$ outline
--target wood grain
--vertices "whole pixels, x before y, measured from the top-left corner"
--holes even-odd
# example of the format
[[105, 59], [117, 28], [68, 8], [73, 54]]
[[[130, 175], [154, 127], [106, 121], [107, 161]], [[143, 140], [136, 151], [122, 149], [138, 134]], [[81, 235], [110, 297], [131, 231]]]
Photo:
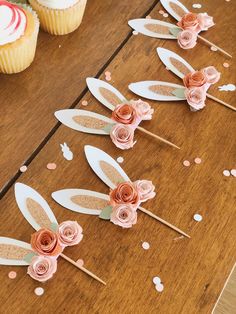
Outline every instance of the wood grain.
[[126, 21], [137, 16], [143, 16], [156, 0], [135, 0], [131, 1], [121, 0], [114, 5], [114, 0], [93, 0], [88, 2], [83, 21], [78, 30], [66, 36], [52, 36], [40, 31], [35, 60], [31, 66], [24, 72], [14, 75], [0, 75], [0, 102], [1, 106], [0, 141], [1, 158], [0, 163], [1, 174], [0, 179], [0, 191], [16, 173], [20, 167], [38, 147], [55, 125], [53, 114], [55, 110], [71, 107], [86, 87], [85, 78], [89, 76], [95, 76], [104, 64], [108, 61], [119, 46], [127, 37], [130, 31]]
[[[5, 313], [51, 313], [58, 312], [103, 314], [108, 313], [123, 314], [163, 313], [167, 314], [178, 313], [190, 314], [210, 313], [235, 262], [236, 254], [236, 212], [235, 177], [223, 177], [222, 170], [235, 168], [235, 135], [236, 131], [235, 114], [208, 99], [206, 108], [202, 112], [194, 113], [190, 112], [186, 104], [178, 102], [168, 103], [149, 102], [155, 109], [153, 120], [142, 124], [145, 128], [172, 141], [183, 148], [179, 151], [155, 141], [137, 131], [135, 136], [138, 141], [133, 150], [121, 151], [115, 148], [108, 137], [98, 136], [80, 133], [61, 126], [29, 166], [28, 171], [20, 176], [19, 181], [29, 185], [36, 189], [46, 198], [53, 209], [59, 222], [67, 219], [79, 221], [84, 230], [84, 239], [78, 247], [69, 248], [64, 252], [75, 260], [82, 258], [85, 262], [85, 266], [107, 282], [106, 288], [86, 276], [61, 259], [54, 279], [44, 284], [45, 293], [40, 299], [33, 294], [34, 287], [41, 286], [26, 275], [26, 268], [17, 268], [18, 277], [11, 282], [6, 275], [17, 267], [0, 267], [1, 288], [1, 310]], [[85, 144], [93, 145], [104, 150], [115, 158], [120, 156], [124, 157], [123, 167], [131, 179], [150, 179], [157, 187], [157, 197], [145, 204], [145, 207], [184, 230], [191, 235], [191, 239], [180, 239], [179, 235], [158, 223], [142, 213], [138, 213], [138, 223], [131, 230], [123, 230], [109, 222], [103, 221], [96, 217], [79, 214], [64, 209], [55, 203], [50, 196], [51, 192], [65, 188], [77, 188], [92, 189], [106, 194], [109, 190], [95, 175], [86, 162], [83, 150]], [[174, 41], [162, 41], [139, 35], [132, 37], [119, 53], [107, 69], [112, 72], [112, 82], [127, 98], [136, 97], [127, 90], [128, 83], [141, 80], [158, 79], [179, 83], [179, 79], [165, 69], [159, 60], [155, 51], [156, 46], [162, 46], [173, 50], [185, 57], [193, 66], [199, 68], [212, 64], [222, 71], [222, 78], [219, 85], [232, 82], [235, 69], [230, 60], [230, 69], [224, 69], [225, 58], [199, 43], [195, 50], [184, 51], [178, 48]], [[0, 235], [9, 236], [25, 241], [29, 241], [32, 229], [20, 214], [14, 199], [13, 186], [0, 202], [0, 221], [5, 221], [0, 226]], [[236, 46], [229, 32], [225, 37], [225, 28], [235, 21], [235, 13], [232, 9], [232, 2], [224, 2], [216, 0], [213, 7], [209, 2], [204, 5], [204, 10], [215, 17], [216, 27], [203, 35], [219, 44], [222, 43], [232, 52]], [[88, 93], [82, 98], [89, 102], [87, 109], [111, 116], [109, 112]], [[74, 159], [70, 162], [63, 159], [59, 144], [65, 142], [69, 145], [74, 154]], [[211, 89], [211, 93], [233, 104], [234, 93], [218, 92], [216, 86]], [[153, 276], [159, 276], [163, 280], [164, 290], [161, 294], [157, 292], [152, 282]], [[56, 162], [57, 170], [49, 171], [46, 167], [47, 162]], [[162, 7], [158, 4], [150, 15], [154, 18], [160, 18], [158, 10]], [[200, 213], [203, 217], [203, 221], [197, 224], [193, 219], [194, 213]], [[141, 248], [142, 241], [149, 241], [150, 249], [146, 251]], [[181, 164], [186, 158], [192, 162], [188, 169]], [[195, 157], [202, 157], [202, 164], [196, 165], [193, 161]], [[191, 9], [192, 2], [188, 0], [183, 2]]]

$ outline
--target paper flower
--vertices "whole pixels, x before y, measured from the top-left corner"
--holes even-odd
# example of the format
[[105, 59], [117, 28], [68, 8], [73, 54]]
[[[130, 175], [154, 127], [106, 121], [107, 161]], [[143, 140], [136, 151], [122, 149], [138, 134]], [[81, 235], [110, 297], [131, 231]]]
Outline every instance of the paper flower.
[[128, 103], [122, 103], [124, 104], [119, 104], [117, 105], [112, 113], [112, 119], [117, 122], [123, 124], [127, 124], [136, 128], [138, 124], [139, 124], [141, 120], [137, 113], [136, 109]]
[[211, 66], [207, 67], [202, 70], [206, 78], [207, 82], [207, 83], [212, 84], [214, 84], [218, 82], [220, 78], [221, 74], [222, 73], [218, 72], [214, 66]]
[[28, 267], [27, 274], [28, 274], [34, 279], [41, 282], [44, 282], [52, 278], [53, 274], [56, 272], [57, 268], [57, 259], [51, 257], [45, 256], [34, 256], [31, 261], [30, 265]]
[[123, 228], [131, 228], [137, 221], [137, 212], [135, 208], [130, 204], [119, 204], [121, 205], [117, 205], [112, 208], [112, 212], [111, 214], [110, 221], [116, 225], [120, 226]]
[[155, 197], [156, 193], [154, 192], [155, 188], [155, 187], [152, 183], [152, 181], [144, 180], [138, 180], [134, 182], [134, 185], [137, 191], [138, 191], [139, 197], [141, 202], [144, 202]]
[[185, 30], [184, 30], [178, 33], [177, 37], [177, 41], [180, 47], [184, 49], [189, 49], [194, 48], [197, 42], [197, 33], [191, 30], [187, 30], [189, 29]]
[[82, 235], [83, 230], [81, 226], [75, 221], [65, 221], [61, 223], [58, 228], [58, 232], [59, 242], [60, 242], [62, 246], [71, 246], [79, 244], [83, 237], [83, 233]]
[[203, 87], [189, 87], [191, 88], [186, 88], [185, 93], [186, 99], [192, 110], [195, 111], [199, 110], [205, 107], [206, 93], [205, 88]]
[[177, 24], [181, 29], [186, 30], [191, 30], [197, 33], [201, 31], [200, 22], [199, 24], [198, 16], [197, 14], [189, 12], [190, 13], [185, 14]]
[[134, 101], [136, 100], [131, 100], [130, 102], [132, 106], [136, 111], [138, 117], [142, 120], [151, 120], [152, 118], [152, 114], [154, 113], [154, 109], [152, 109], [150, 105], [146, 102], [143, 101], [139, 99], [140, 100]]
[[113, 143], [119, 148], [124, 150], [127, 149], [132, 148], [136, 142], [134, 142], [134, 129], [132, 126], [119, 123], [113, 126], [110, 132], [110, 136]]
[[109, 195], [110, 197], [110, 202], [112, 206], [114, 206], [120, 204], [129, 204], [134, 207], [137, 208], [141, 202], [139, 193], [134, 183], [130, 182], [125, 182], [118, 184], [116, 188], [112, 190], [111, 191]]

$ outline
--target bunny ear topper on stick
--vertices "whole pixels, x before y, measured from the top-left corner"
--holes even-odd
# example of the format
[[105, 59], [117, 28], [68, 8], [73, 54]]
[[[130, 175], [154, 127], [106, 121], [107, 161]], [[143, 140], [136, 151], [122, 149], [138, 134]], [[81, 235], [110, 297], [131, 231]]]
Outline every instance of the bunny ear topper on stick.
[[83, 239], [82, 228], [76, 221], [65, 221], [59, 224], [48, 204], [40, 194], [28, 186], [21, 183], [15, 183], [15, 193], [16, 201], [20, 210], [25, 218], [37, 232], [31, 235], [31, 244], [7, 238], [0, 238], [0, 263], [6, 265], [29, 265], [27, 273], [34, 279], [39, 281], [44, 282], [51, 278], [57, 269], [57, 259], [59, 256], [66, 260], [93, 278], [105, 285], [106, 283], [84, 267], [74, 261], [63, 253], [65, 247], [77, 245]]
[[207, 45], [214, 46], [218, 50], [232, 59], [232, 56], [224, 50], [201, 36], [198, 34], [202, 31], [206, 31], [209, 28], [214, 25], [213, 18], [207, 15], [207, 13], [202, 13], [198, 14], [192, 13], [180, 2], [176, 0], [161, 0], [163, 7], [178, 21], [177, 25], [171, 23], [167, 23], [159, 20], [153, 19], [138, 19], [130, 20], [128, 23], [131, 27], [140, 33], [151, 37], [163, 39], [173, 39], [177, 40], [180, 47], [184, 49], [190, 49], [195, 47], [198, 38], [205, 42]]
[[78, 190], [74, 189], [58, 191], [53, 193], [52, 196], [58, 203], [67, 208], [74, 211], [100, 216], [100, 218], [110, 220], [114, 223], [125, 228], [130, 228], [137, 220], [137, 208], [141, 211], [165, 225], [183, 235], [190, 238], [186, 233], [151, 212], [140, 206], [142, 202], [144, 202], [152, 198], [156, 195], [152, 182], [147, 180], [140, 180], [132, 182], [124, 171], [114, 159], [102, 150], [92, 146], [86, 145], [85, 148], [85, 155], [90, 166], [100, 179], [112, 189], [109, 196], [103, 194], [85, 190]]
[[[124, 143], [124, 146], [120, 142], [124, 140], [119, 138], [119, 134], [121, 134], [123, 138], [124, 133], [134, 133], [130, 131], [137, 129], [173, 147], [180, 149], [180, 148], [171, 142], [157, 135], [152, 133], [138, 125], [144, 120], [151, 120], [152, 118], [153, 110], [148, 103], [144, 102], [140, 100], [136, 101], [133, 100], [129, 101], [116, 89], [111, 85], [101, 80], [93, 78], [87, 78], [86, 82], [89, 89], [92, 94], [96, 98], [104, 105], [108, 108], [113, 111], [112, 114], [113, 123], [116, 122], [119, 126], [114, 126], [111, 132], [111, 136], [115, 144], [122, 149], [126, 149], [128, 143]], [[130, 136], [125, 136], [129, 139], [130, 139]], [[125, 130], [123, 129], [128, 129], [129, 131]], [[132, 146], [134, 143], [132, 140]]]

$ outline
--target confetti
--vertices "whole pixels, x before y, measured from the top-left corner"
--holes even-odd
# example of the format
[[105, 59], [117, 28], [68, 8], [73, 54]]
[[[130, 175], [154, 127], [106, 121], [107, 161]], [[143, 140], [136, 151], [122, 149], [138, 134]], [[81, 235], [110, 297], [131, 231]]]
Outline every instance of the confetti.
[[132, 33], [134, 34], [132, 35], [138, 35], [139, 34], [138, 31], [134, 30]]
[[159, 12], [162, 16], [165, 12], [163, 10], [159, 10]]
[[225, 62], [224, 61], [223, 65], [226, 69], [227, 68], [230, 66], [229, 63]]
[[147, 242], [143, 242], [142, 245], [143, 249], [148, 250], [150, 248], [150, 244]]
[[105, 76], [106, 81], [111, 81], [111, 76]]
[[164, 285], [160, 283], [159, 285], [158, 283], [155, 287], [158, 292], [162, 292], [164, 289]]
[[151, 19], [151, 17], [152, 16], [148, 15], [147, 14], [146, 19]]
[[153, 278], [153, 283], [156, 285], [161, 283], [161, 279], [157, 276]]
[[197, 157], [194, 159], [194, 161], [196, 164], [200, 164], [202, 162], [201, 158]]
[[192, 7], [195, 8], [201, 8], [203, 6], [200, 4], [193, 4]]
[[202, 217], [200, 214], [195, 214], [193, 217], [195, 221], [199, 222], [202, 221], [203, 218]]
[[83, 259], [78, 259], [76, 262], [77, 265], [81, 267], [83, 267], [84, 263]]
[[211, 48], [211, 51], [217, 51], [217, 48], [215, 46], [211, 46], [210, 50]]
[[22, 166], [21, 166], [19, 170], [23, 173], [27, 171], [27, 167], [28, 166], [24, 165]]
[[117, 160], [118, 163], [123, 163], [124, 159], [123, 157], [118, 157]]
[[107, 71], [105, 72], [105, 76], [111, 76], [111, 72]]
[[44, 293], [44, 289], [41, 287], [37, 287], [37, 289], [36, 287], [34, 291], [37, 296], [42, 296]]
[[189, 167], [190, 166], [190, 162], [188, 160], [184, 160], [183, 163], [183, 164], [185, 167]]
[[168, 13], [164, 13], [163, 16], [164, 17], [168, 17], [169, 16]]
[[17, 275], [18, 274], [14, 271], [10, 271], [8, 274], [8, 277], [11, 279], [15, 279]]
[[228, 170], [224, 170], [223, 173], [224, 176], [229, 177], [230, 175], [230, 171]]
[[230, 171], [232, 176], [236, 177], [236, 169], [233, 169]]
[[88, 105], [88, 101], [84, 100], [83, 100], [81, 104], [83, 105], [81, 106], [87, 106]]
[[223, 85], [218, 87], [219, 90], [222, 91], [235, 91], [236, 90], [236, 86], [233, 84], [226, 84], [228, 85]]
[[48, 163], [47, 165], [47, 169], [51, 170], [55, 170], [57, 166], [55, 163]]

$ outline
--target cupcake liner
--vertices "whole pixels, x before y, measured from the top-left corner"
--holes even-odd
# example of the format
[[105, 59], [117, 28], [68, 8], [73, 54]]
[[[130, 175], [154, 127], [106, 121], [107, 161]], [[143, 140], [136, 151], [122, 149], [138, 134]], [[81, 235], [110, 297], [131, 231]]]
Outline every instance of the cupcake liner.
[[39, 30], [39, 21], [35, 12], [29, 6], [25, 5], [19, 4], [22, 8], [32, 14], [34, 21], [34, 29], [32, 33], [28, 36], [24, 35], [14, 42], [5, 45], [0, 48], [0, 72], [8, 74], [17, 73], [22, 71], [26, 69], [32, 62], [34, 58], [36, 49], [37, 39], [38, 34]]
[[37, 13], [39, 17], [40, 21], [40, 25], [42, 29], [51, 34], [56, 35], [64, 35], [74, 31], [74, 30], [78, 28], [81, 23], [85, 9], [86, 4], [87, 0], [80, 0], [73, 6], [66, 9], [51, 9], [41, 5], [35, 0], [29, 0], [32, 7]]

